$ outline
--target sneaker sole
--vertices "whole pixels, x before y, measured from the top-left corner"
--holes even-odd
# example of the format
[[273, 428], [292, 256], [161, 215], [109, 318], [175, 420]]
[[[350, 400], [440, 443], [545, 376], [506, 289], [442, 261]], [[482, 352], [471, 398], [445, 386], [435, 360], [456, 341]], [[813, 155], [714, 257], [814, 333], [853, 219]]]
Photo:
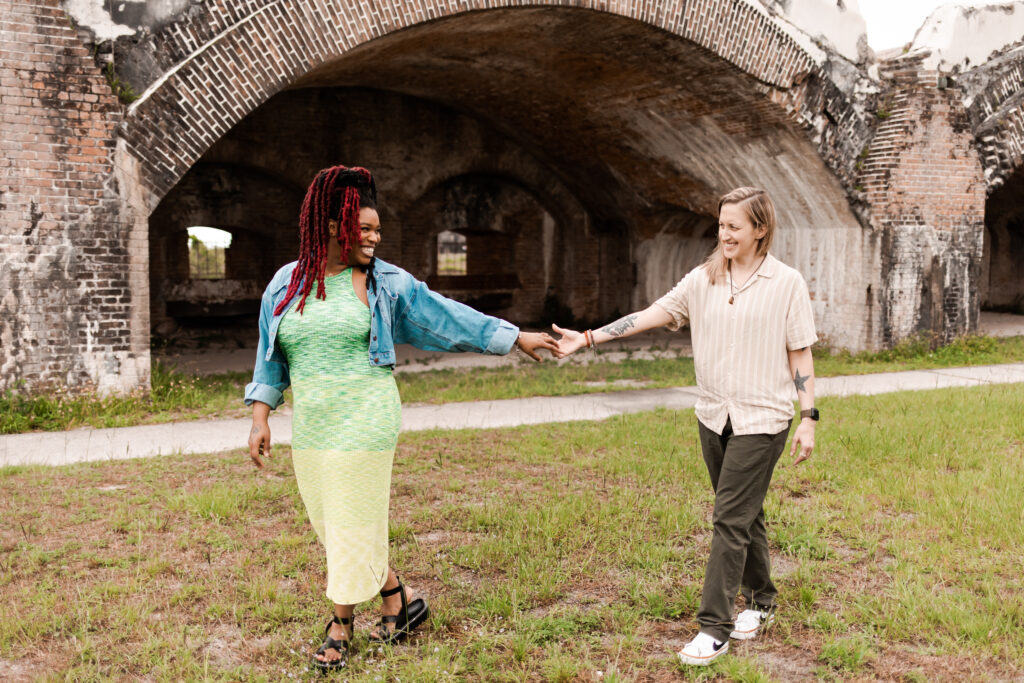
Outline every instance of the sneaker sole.
[[677, 653], [678, 657], [683, 664], [698, 666], [708, 665], [716, 659], [728, 652], [729, 648], [729, 643], [725, 642], [721, 648], [712, 654], [705, 657], [698, 657], [686, 655], [681, 651]]
[[730, 639], [741, 640], [747, 640], [755, 638], [760, 632], [764, 628], [774, 622], [774, 615], [770, 615], [768, 619], [753, 630], [741, 632], [739, 631], [733, 631], [730, 635]]

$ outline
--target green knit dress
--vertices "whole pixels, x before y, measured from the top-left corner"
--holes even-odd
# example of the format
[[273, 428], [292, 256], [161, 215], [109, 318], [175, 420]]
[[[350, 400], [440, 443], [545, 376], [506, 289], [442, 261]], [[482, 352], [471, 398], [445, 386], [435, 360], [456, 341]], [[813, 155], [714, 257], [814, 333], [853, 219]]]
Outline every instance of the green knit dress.
[[351, 268], [325, 279], [326, 300], [310, 295], [300, 316], [294, 303], [282, 320], [278, 333], [279, 344], [287, 357], [294, 399], [292, 455], [298, 488], [314, 530], [327, 551], [327, 598], [338, 604], [357, 604], [375, 596], [386, 581], [388, 562], [388, 515], [391, 473], [401, 418], [399, 394], [390, 367], [372, 367], [368, 358], [370, 311], [354, 292]]

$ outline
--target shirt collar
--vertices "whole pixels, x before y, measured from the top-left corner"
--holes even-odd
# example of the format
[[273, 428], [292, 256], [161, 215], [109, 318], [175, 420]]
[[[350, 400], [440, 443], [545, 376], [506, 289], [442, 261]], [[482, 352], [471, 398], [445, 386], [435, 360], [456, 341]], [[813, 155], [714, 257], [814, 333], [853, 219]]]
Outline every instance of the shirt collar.
[[774, 276], [776, 274], [778, 267], [778, 260], [773, 257], [769, 252], [765, 256], [764, 261], [756, 274], [760, 277], [765, 277], [769, 278]]

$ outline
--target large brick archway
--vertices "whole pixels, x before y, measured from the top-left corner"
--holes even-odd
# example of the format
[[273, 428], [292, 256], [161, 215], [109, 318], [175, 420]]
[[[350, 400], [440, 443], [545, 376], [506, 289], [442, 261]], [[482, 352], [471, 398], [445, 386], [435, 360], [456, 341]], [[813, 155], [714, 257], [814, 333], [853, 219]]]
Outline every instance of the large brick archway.
[[1024, 277], [1019, 266], [1024, 260], [1024, 54], [1018, 49], [1003, 50], [988, 62], [977, 65], [957, 79], [965, 95], [964, 100], [976, 148], [979, 153], [986, 191], [983, 247], [980, 260], [979, 295], [981, 309], [1024, 313]]
[[[858, 121], [855, 109], [838, 113], [844, 96], [819, 68], [815, 46], [754, 3], [716, 0], [670, 3], [495, 3], [479, 7], [427, 3], [423, 6], [388, 5], [374, 10], [326, 3], [313, 9], [283, 0], [233, 14], [214, 10], [178, 21], [160, 49], [178, 60], [130, 109], [121, 128], [120, 155], [136, 162], [136, 182], [148, 198], [136, 213], [144, 217], [196, 162], [232, 129], [287, 93], [334, 88], [374, 89], [441, 104], [485, 123], [490, 135], [506, 138], [539, 163], [540, 184], [545, 172], [580, 203], [586, 223], [604, 243], [585, 270], [604, 269], [604, 280], [586, 297], [593, 303], [576, 313], [588, 321], [648, 303], [652, 293], [669, 287], [707, 250], [707, 227], [721, 193], [740, 185], [762, 185], [776, 197], [787, 231], [780, 239], [780, 255], [806, 272], [827, 337], [837, 344], [858, 348], [875, 345], [871, 282], [878, 243], [866, 235], [848, 202], [853, 154], [836, 152], [836, 147], [860, 145], [857, 136], [839, 134]], [[264, 169], [304, 181], [292, 150], [281, 148], [272, 163], [291, 168]], [[857, 254], [855, 269], [818, 254]], [[480, 162], [447, 170], [454, 174], [480, 172]], [[265, 159], [219, 159], [259, 166]], [[566, 301], [581, 301], [579, 292], [561, 292]], [[591, 248], [581, 234], [572, 249]], [[419, 180], [411, 179], [396, 190], [401, 194]], [[616, 240], [630, 257], [616, 257]], [[322, 164], [348, 160], [324, 158]]]
[[[761, 184], [777, 199], [782, 227], [775, 251], [807, 277], [822, 330], [831, 343], [847, 348], [878, 348], [924, 327], [956, 334], [973, 326], [976, 179], [966, 127], [952, 97], [935, 95], [924, 76], [905, 86], [923, 95], [913, 101], [943, 113], [941, 130], [926, 130], [913, 144], [957, 166], [948, 206], [936, 214], [913, 214], [915, 197], [929, 198], [928, 172], [913, 155], [891, 156], [891, 135], [899, 136], [904, 114], [876, 121], [873, 99], [859, 87], [871, 74], [861, 65], [845, 63], [756, 0], [646, 0], [636, 3], [557, 0], [537, 3], [344, 2], [333, 0], [208, 0], [183, 6], [114, 47], [119, 68], [143, 96], [128, 107], [119, 107], [88, 50], [66, 51], [58, 80], [37, 79], [27, 60], [19, 94], [41, 88], [47, 97], [12, 106], [59, 121], [102, 99], [104, 126], [32, 151], [57, 170], [18, 169], [17, 218], [5, 224], [5, 235], [22, 255], [6, 277], [29, 283], [8, 297], [18, 325], [0, 324], [1, 335], [19, 342], [0, 384], [97, 386], [106, 391], [128, 391], [146, 383], [152, 327], [161, 321], [161, 279], [169, 280], [183, 219], [173, 202], [212, 173], [221, 189], [238, 187], [241, 197], [271, 201], [265, 181], [304, 188], [315, 169], [331, 163], [364, 163], [380, 173], [395, 253], [380, 257], [402, 260], [430, 216], [415, 215], [431, 187], [461, 177], [481, 179], [473, 193], [500, 209], [486, 229], [502, 233], [516, 215], [546, 226], [538, 232], [510, 229], [499, 240], [521, 235], [527, 256], [536, 243], [547, 281], [529, 282], [529, 312], [549, 288], [586, 321], [647, 304], [706, 252], [718, 194], [740, 185]], [[77, 45], [75, 28], [60, 11], [59, 0], [40, 0], [8, 34]], [[271, 234], [250, 228], [257, 203], [224, 195], [195, 210], [233, 227], [246, 236]], [[45, 367], [24, 362], [54, 322], [54, 310], [71, 312], [60, 327], [65, 344], [47, 355]], [[271, 268], [291, 243], [288, 200], [275, 203], [274, 256], [258, 259], [260, 268]], [[53, 185], [55, 202], [43, 203], [46, 172], [103, 205], [101, 214]], [[65, 254], [54, 276], [31, 264]], [[527, 199], [555, 195], [559, 217]], [[171, 239], [163, 272], [153, 264], [162, 240]], [[92, 256], [99, 264], [89, 279], [75, 275]], [[266, 274], [239, 270], [256, 284]], [[508, 178], [508, 188], [482, 179]], [[890, 187], [897, 166], [902, 185]]]
[[719, 57], [768, 87], [786, 91], [815, 67], [814, 57], [761, 8], [734, 0], [612, 2], [559, 0], [545, 3], [522, 3], [511, 0], [459, 4], [430, 0], [415, 4], [392, 0], [380, 3], [280, 0], [263, 3], [223, 1], [175, 26], [165, 48], [180, 61], [151, 86], [130, 109], [119, 130], [128, 154], [139, 161], [139, 180], [147, 191], [150, 210], [213, 142], [272, 95], [296, 82], [310, 71], [372, 41], [418, 25], [483, 10], [534, 7], [562, 7], [604, 13], [632, 19], [683, 38]]

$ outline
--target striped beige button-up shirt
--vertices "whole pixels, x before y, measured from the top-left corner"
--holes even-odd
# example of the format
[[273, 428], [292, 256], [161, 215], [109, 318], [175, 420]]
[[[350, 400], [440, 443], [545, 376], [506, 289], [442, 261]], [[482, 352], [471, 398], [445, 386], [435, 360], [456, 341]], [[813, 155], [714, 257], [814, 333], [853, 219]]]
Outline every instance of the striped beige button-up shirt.
[[675, 331], [689, 322], [691, 333], [699, 398], [694, 410], [699, 421], [720, 435], [728, 418], [736, 435], [782, 432], [794, 414], [793, 402], [795, 394], [787, 351], [811, 346], [817, 339], [808, 289], [801, 274], [768, 254], [758, 271], [734, 295], [734, 303], [730, 305], [730, 283], [727, 277], [721, 282], [711, 284], [703, 267], [693, 269], [669, 292], [654, 303], [672, 315], [673, 321], [667, 327]]

